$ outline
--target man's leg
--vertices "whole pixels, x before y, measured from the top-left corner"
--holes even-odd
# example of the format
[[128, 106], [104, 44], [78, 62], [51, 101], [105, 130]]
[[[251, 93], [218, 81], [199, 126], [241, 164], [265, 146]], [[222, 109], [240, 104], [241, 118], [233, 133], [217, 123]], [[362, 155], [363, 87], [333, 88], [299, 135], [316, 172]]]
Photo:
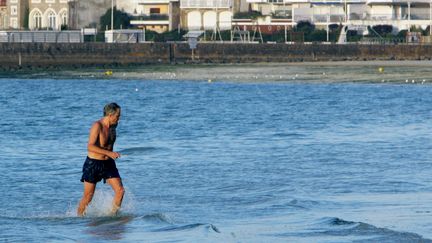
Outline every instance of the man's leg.
[[90, 183], [85, 181], [83, 182], [84, 186], [84, 191], [83, 196], [79, 204], [77, 211], [77, 215], [79, 216], [83, 216], [87, 206], [91, 201], [95, 192], [96, 184]]
[[115, 193], [114, 197], [113, 202], [112, 214], [116, 214], [120, 208], [122, 203], [123, 198], [125, 191], [122, 184], [121, 178], [111, 178], [106, 180], [109, 185], [111, 185], [111, 186]]

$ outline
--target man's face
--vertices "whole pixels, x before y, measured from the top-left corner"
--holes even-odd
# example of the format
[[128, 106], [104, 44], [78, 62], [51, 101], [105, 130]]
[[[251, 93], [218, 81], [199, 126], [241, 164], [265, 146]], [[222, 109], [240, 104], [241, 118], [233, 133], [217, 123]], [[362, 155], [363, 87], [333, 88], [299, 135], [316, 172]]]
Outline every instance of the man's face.
[[121, 114], [121, 110], [118, 110], [116, 113], [112, 114], [109, 115], [111, 123], [112, 124], [118, 124], [118, 123], [120, 119]]

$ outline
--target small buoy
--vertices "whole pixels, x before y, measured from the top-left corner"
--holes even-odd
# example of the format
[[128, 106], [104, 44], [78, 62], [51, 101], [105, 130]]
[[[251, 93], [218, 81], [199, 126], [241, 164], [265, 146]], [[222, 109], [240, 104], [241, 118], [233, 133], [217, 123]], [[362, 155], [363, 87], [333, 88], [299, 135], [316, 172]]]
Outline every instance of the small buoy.
[[113, 74], [112, 70], [107, 70], [105, 73], [105, 75], [110, 76]]
[[210, 79], [208, 79], [208, 83], [211, 83], [213, 81]]
[[404, 82], [408, 83], [408, 79]]
[[415, 80], [412, 80], [412, 83], [415, 83]]
[[381, 74], [382, 73], [384, 72], [384, 68], [383, 67], [379, 67], [378, 70]]

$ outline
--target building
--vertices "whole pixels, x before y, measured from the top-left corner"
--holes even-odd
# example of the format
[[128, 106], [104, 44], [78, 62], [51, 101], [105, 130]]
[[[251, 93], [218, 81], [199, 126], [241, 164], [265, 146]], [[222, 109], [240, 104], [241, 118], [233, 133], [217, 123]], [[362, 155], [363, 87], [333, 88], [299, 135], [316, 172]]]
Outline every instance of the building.
[[242, 11], [234, 15], [233, 20], [233, 27], [237, 29], [243, 30], [254, 31], [259, 29], [260, 32], [267, 33], [272, 33], [284, 30], [288, 28], [292, 28], [295, 24], [293, 17], [293, 9], [301, 7], [306, 0], [300, 3], [296, 3], [292, 2], [289, 3], [282, 0], [246, 0], [250, 4], [248, 12]]
[[68, 26], [69, 13], [68, 6], [68, 0], [29, 0], [28, 26], [30, 30], [60, 30], [64, 27]]
[[7, 21], [8, 29], [21, 29], [26, 27], [27, 23], [25, 23], [27, 18], [28, 6], [29, 0], [10, 0], [6, 2], [7, 8], [7, 12], [6, 16], [8, 16]]
[[0, 30], [2, 29], [6, 29], [8, 28], [8, 24], [7, 17], [8, 19], [7, 10], [7, 1], [5, 0], [0, 0]]
[[173, 30], [179, 28], [180, 20], [180, 15], [179, 0], [137, 0], [137, 4], [131, 12], [132, 9], [126, 12], [130, 12], [134, 19], [131, 21], [131, 25], [148, 30], [155, 31], [160, 33]]
[[392, 25], [395, 33], [401, 30], [408, 30], [412, 27], [420, 27], [425, 29], [432, 24], [432, 13], [431, 2], [428, 0], [246, 0], [251, 6], [251, 10], [258, 12], [262, 15], [254, 20], [260, 25], [274, 25], [280, 19], [286, 18], [283, 25], [289, 25], [293, 26], [300, 21], [308, 21], [314, 24], [319, 28], [325, 28], [332, 24], [339, 24], [344, 26], [359, 27], [367, 33], [367, 26], [384, 25]]
[[234, 8], [232, 0], [208, 0], [204, 1], [200, 0], [180, 0], [180, 24], [182, 29], [193, 30], [227, 30], [231, 29], [231, 22]]
[[[95, 28], [99, 27], [104, 30], [108, 29], [111, 26], [100, 26], [100, 17], [106, 13], [110, 9], [112, 4], [116, 7], [117, 1], [115, 0], [69, 0], [69, 23], [70, 29], [78, 29], [90, 27]], [[127, 1], [133, 1], [129, 0]]]
[[420, 0], [397, 0], [393, 1], [381, 0], [366, 0], [365, 4], [358, 4], [352, 3], [348, 5], [348, 9], [346, 25], [351, 25], [356, 26], [361, 25], [365, 26], [382, 25], [389, 25], [393, 26], [394, 31], [408, 30], [414, 27], [425, 29], [432, 25], [432, 6], [430, 1]]

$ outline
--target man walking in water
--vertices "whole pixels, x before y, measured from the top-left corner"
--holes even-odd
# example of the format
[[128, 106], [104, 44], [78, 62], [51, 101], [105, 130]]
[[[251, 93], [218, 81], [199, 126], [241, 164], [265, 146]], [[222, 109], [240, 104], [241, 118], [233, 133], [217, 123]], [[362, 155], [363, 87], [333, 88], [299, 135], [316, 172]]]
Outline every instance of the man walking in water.
[[94, 123], [91, 127], [87, 149], [88, 149], [88, 155], [83, 166], [83, 172], [81, 180], [84, 184], [84, 191], [83, 196], [79, 204], [77, 211], [77, 216], [83, 216], [87, 206], [92, 200], [96, 187], [96, 183], [102, 180], [102, 179], [110, 185], [115, 193], [113, 201], [111, 214], [115, 215], [118, 211], [120, 209], [124, 193], [124, 190], [121, 179], [114, 160], [120, 157], [119, 153], [113, 151], [114, 144], [116, 139], [116, 129], [121, 113], [121, 107], [115, 103], [109, 103], [104, 108], [104, 117]]

